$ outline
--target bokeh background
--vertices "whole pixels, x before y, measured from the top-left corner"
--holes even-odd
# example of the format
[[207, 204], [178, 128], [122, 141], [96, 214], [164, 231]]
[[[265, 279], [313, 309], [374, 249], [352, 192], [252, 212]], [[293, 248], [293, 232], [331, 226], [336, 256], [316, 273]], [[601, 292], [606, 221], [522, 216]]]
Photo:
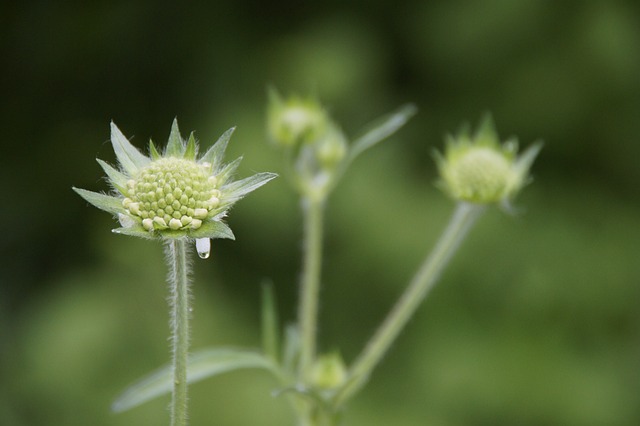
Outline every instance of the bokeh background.
[[[234, 124], [238, 127], [229, 149], [229, 158], [245, 155], [239, 174], [283, 170], [280, 154], [267, 144], [265, 134], [266, 87], [271, 84], [285, 93], [316, 93], [351, 137], [369, 121], [409, 101], [417, 105], [420, 113], [391, 140], [358, 159], [331, 200], [328, 208], [320, 335], [323, 350], [339, 349], [347, 361], [355, 356], [403, 288], [445, 224], [453, 206], [433, 185], [436, 174], [431, 152], [464, 121], [476, 122], [486, 110], [492, 112], [501, 136], [517, 135], [524, 146], [540, 138], [546, 145], [533, 170], [535, 181], [518, 200], [519, 214], [514, 218], [492, 209], [480, 221], [430, 297], [345, 415], [345, 425], [554, 425], [640, 425], [640, 88], [640, 4], [635, 1], [451, 0], [274, 2], [220, 0], [195, 4], [147, 1], [5, 1], [0, 8], [0, 95], [2, 208], [0, 288], [0, 425], [166, 425], [168, 397], [118, 415], [109, 412], [110, 402], [126, 385], [168, 361], [166, 287], [161, 245], [112, 235], [113, 219], [88, 205], [70, 190], [72, 185], [94, 190], [107, 190], [96, 157], [115, 162], [108, 140], [111, 119], [141, 148], [151, 138], [162, 146], [177, 115], [184, 134], [194, 129], [205, 146]], [[211, 259], [197, 262], [192, 346], [258, 346], [259, 285], [265, 278], [274, 281], [283, 325], [294, 320], [300, 257], [300, 217], [296, 198], [280, 178], [241, 202], [228, 218], [238, 240], [215, 242]], [[291, 425], [287, 402], [269, 395], [275, 384], [265, 373], [247, 370], [200, 383], [191, 388], [192, 425]]]

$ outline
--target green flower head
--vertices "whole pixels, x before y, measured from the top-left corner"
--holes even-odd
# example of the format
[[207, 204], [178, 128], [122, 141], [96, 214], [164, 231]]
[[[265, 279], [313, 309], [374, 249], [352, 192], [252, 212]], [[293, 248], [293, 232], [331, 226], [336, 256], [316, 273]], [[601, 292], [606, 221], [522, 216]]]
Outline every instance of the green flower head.
[[541, 142], [534, 144], [517, 157], [517, 140], [511, 139], [501, 144], [491, 118], [488, 114], [482, 121], [476, 133], [472, 137], [467, 130], [463, 131], [456, 137], [447, 136], [445, 154], [435, 153], [441, 179], [439, 185], [448, 195], [457, 200], [481, 204], [500, 203], [508, 205], [511, 200], [529, 180], [529, 169], [542, 146]]
[[110, 195], [93, 192], [77, 188], [72, 188], [88, 202], [98, 208], [116, 215], [122, 227], [114, 229], [115, 233], [153, 239], [191, 238], [202, 244], [201, 239], [220, 238], [234, 238], [232, 231], [222, 220], [233, 205], [247, 194], [276, 177], [274, 173], [261, 173], [235, 182], [232, 177], [240, 162], [240, 158], [228, 164], [223, 164], [223, 155], [234, 128], [224, 133], [215, 144], [198, 159], [198, 145], [192, 132], [187, 142], [181, 138], [176, 119], [173, 123], [167, 146], [161, 155], [151, 141], [149, 147], [149, 157], [142, 154], [128, 141], [115, 124], [111, 122], [111, 140], [119, 165], [118, 170], [102, 160], [97, 160], [104, 170], [113, 189]]

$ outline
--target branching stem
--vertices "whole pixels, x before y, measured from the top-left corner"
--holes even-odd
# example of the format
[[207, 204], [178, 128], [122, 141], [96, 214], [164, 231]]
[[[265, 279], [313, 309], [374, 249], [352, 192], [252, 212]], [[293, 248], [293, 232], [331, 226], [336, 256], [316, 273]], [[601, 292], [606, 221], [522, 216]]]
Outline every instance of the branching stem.
[[359, 356], [354, 362], [349, 371], [347, 384], [343, 390], [336, 394], [334, 401], [335, 406], [340, 406], [363, 386], [372, 371], [382, 359], [404, 327], [433, 287], [447, 263], [455, 252], [477, 218], [484, 209], [481, 205], [459, 202], [449, 223], [432, 252], [425, 260], [407, 288]]

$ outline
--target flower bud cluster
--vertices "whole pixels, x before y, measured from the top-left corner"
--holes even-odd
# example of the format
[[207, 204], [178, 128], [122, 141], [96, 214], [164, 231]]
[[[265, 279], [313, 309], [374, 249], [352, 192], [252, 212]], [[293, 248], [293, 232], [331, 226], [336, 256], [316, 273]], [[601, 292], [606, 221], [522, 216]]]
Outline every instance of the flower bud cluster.
[[295, 96], [283, 100], [276, 92], [272, 90], [268, 110], [268, 119], [267, 126], [270, 139], [274, 144], [283, 148], [291, 153], [292, 168], [296, 173], [295, 177], [301, 189], [308, 194], [313, 193], [317, 194], [326, 193], [328, 186], [333, 179], [339, 166], [347, 154], [347, 139], [336, 123], [334, 123], [319, 102], [312, 98], [305, 99]]
[[122, 200], [123, 206], [129, 213], [142, 219], [142, 226], [147, 230], [163, 230], [168, 229], [175, 230], [198, 229], [209, 215], [210, 211], [220, 204], [220, 190], [216, 188], [217, 178], [211, 174], [211, 164], [207, 163], [201, 164], [178, 158], [169, 157], [154, 161], [139, 171], [136, 177], [127, 181], [127, 197]]

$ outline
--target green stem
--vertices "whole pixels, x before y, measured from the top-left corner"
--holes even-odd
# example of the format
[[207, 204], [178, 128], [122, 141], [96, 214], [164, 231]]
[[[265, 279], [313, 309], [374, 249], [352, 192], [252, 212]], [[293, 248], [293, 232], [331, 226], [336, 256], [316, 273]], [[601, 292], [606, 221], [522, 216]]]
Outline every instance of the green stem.
[[305, 196], [302, 201], [304, 220], [304, 232], [303, 239], [304, 255], [302, 276], [301, 280], [300, 301], [298, 319], [301, 343], [298, 370], [298, 379], [300, 383], [305, 383], [315, 357], [319, 291], [322, 259], [322, 247], [324, 200]]
[[167, 244], [167, 258], [170, 268], [169, 280], [170, 290], [172, 355], [173, 383], [172, 397], [170, 409], [171, 415], [171, 426], [187, 426], [187, 361], [189, 341], [189, 285], [190, 265], [187, 258], [187, 241], [182, 239], [171, 239]]
[[460, 244], [475, 221], [483, 210], [483, 206], [459, 202], [449, 223], [431, 254], [427, 257], [403, 294], [359, 356], [354, 362], [349, 372], [346, 386], [336, 396], [334, 400], [335, 405], [339, 406], [356, 393], [364, 384], [372, 371], [382, 359], [404, 327], [433, 287], [444, 268]]

